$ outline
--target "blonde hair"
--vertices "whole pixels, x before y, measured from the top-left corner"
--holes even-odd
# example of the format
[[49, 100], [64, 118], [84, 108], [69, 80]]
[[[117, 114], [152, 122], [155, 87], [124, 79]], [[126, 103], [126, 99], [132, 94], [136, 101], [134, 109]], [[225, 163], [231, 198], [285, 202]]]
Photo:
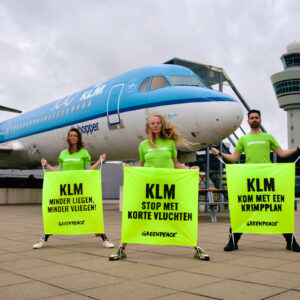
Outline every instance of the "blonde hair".
[[180, 136], [176, 128], [175, 124], [168, 122], [164, 116], [160, 114], [152, 114], [148, 119], [146, 123], [146, 129], [147, 138], [149, 143], [152, 148], [157, 148], [157, 147], [154, 141], [154, 135], [151, 130], [150, 127], [150, 119], [153, 117], [158, 117], [160, 120], [162, 125], [161, 129], [160, 136], [163, 139], [171, 139], [175, 141], [175, 143], [180, 144], [189, 148], [190, 144], [188, 141], [181, 137]]

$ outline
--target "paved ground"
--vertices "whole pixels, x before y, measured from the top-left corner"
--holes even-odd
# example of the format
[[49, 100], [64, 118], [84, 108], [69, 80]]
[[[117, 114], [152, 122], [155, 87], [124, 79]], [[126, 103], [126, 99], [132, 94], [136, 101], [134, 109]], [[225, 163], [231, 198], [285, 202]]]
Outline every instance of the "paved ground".
[[[240, 249], [231, 253], [224, 253], [223, 247], [227, 240], [229, 221], [228, 214], [218, 214], [218, 223], [211, 224], [209, 214], [202, 213], [199, 218], [199, 238], [203, 246], [211, 256], [211, 262], [193, 260], [193, 249], [186, 247], [139, 245], [129, 245], [126, 261], [109, 262], [108, 257], [113, 250], [102, 248], [98, 239], [91, 235], [79, 236], [55, 236], [50, 239], [49, 247], [38, 250], [31, 250], [32, 245], [41, 235], [42, 228], [41, 205], [12, 205], [10, 206], [0, 206], [0, 299], [48, 299], [65, 300], [104, 299], [158, 299], [162, 300], [175, 299], [191, 300], [196, 299], [270, 299], [274, 300], [285, 299], [300, 299], [300, 254], [285, 250], [284, 238], [279, 235], [248, 235], [243, 237], [239, 245]], [[105, 211], [105, 223], [107, 234], [116, 245], [120, 244], [121, 214], [110, 205]], [[300, 238], [300, 213], [297, 211], [295, 218], [296, 222], [295, 229]]]

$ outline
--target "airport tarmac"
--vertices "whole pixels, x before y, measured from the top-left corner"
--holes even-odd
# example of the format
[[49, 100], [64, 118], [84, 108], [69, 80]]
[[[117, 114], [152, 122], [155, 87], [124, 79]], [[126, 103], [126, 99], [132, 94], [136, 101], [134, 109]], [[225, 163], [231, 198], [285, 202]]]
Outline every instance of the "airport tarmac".
[[[229, 213], [218, 213], [218, 223], [210, 223], [210, 213], [200, 213], [199, 218], [199, 238], [201, 246], [207, 250], [212, 258], [209, 262], [193, 259], [194, 250], [190, 247], [139, 245], [128, 245], [126, 260], [110, 262], [107, 257], [114, 251], [102, 247], [99, 239], [92, 235], [72, 236], [50, 236], [48, 247], [37, 250], [32, 250], [32, 244], [40, 238], [42, 233], [41, 205], [1, 205], [0, 210], [0, 299], [43, 299], [62, 300], [107, 299], [158, 299], [162, 300], [175, 299], [189, 300], [198, 299], [270, 299], [274, 300], [285, 299], [300, 299], [300, 253], [285, 250], [285, 241], [281, 235], [244, 235], [239, 244], [239, 250], [229, 253], [222, 251], [228, 239]], [[121, 224], [121, 215], [116, 204], [104, 204], [105, 227], [107, 235], [117, 246], [120, 242]], [[300, 212], [295, 212], [295, 231], [300, 241]]]

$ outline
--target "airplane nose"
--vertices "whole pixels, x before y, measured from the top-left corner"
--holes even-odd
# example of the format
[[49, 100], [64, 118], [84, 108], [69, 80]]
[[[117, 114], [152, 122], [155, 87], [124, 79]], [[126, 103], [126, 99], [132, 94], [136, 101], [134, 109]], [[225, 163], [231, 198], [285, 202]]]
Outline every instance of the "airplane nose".
[[231, 101], [212, 101], [204, 103], [200, 103], [197, 105], [196, 122], [196, 131], [191, 133], [200, 144], [201, 148], [203, 148], [215, 143], [227, 137], [235, 131], [240, 125], [242, 121], [243, 117], [243, 112], [240, 104], [233, 100]]

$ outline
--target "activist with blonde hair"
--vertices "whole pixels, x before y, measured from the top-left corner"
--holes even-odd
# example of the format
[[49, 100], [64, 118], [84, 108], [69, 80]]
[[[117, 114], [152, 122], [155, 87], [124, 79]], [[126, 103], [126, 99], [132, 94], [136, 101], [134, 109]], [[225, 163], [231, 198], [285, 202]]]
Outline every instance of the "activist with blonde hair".
[[[200, 169], [196, 166], [189, 167], [180, 163], [177, 158], [176, 143], [186, 146], [190, 146], [190, 143], [180, 136], [175, 128], [175, 125], [167, 121], [163, 115], [159, 114], [153, 114], [148, 119], [146, 123], [146, 129], [147, 139], [141, 142], [139, 147], [140, 159], [140, 167], [168, 168], [189, 169]], [[126, 258], [125, 248], [127, 244], [122, 242], [117, 252], [109, 257], [110, 260], [118, 260]], [[196, 246], [195, 251], [194, 258], [204, 260], [209, 260], [209, 256], [203, 248]], [[123, 166], [127, 166], [125, 163]]]
[[156, 117], [160, 119], [161, 123], [161, 127], [160, 138], [165, 139], [163, 140], [170, 139], [174, 140], [176, 144], [178, 144], [189, 147], [190, 143], [179, 135], [179, 134], [174, 123], [168, 122], [164, 116], [160, 114], [152, 114], [148, 119], [146, 123], [146, 129], [147, 139], [149, 143], [153, 149], [157, 148], [157, 147], [154, 141], [155, 139], [155, 134], [151, 129], [150, 124], [150, 120], [152, 117]]
[[[43, 158], [41, 159], [41, 163], [43, 167], [50, 171], [57, 171], [61, 170], [65, 171], [72, 170], [82, 170], [86, 169], [93, 170], [97, 169], [106, 158], [106, 154], [101, 154], [98, 160], [95, 164], [91, 165], [91, 158], [88, 152], [84, 147], [84, 143], [82, 141], [82, 136], [80, 131], [76, 128], [71, 128], [69, 131], [67, 136], [68, 148], [61, 152], [58, 159], [59, 167], [54, 167], [47, 163], [47, 161]], [[37, 243], [33, 245], [33, 249], [39, 249], [47, 246], [47, 242], [51, 234], [45, 234]], [[108, 239], [105, 233], [96, 233], [95, 236], [100, 236], [103, 241], [103, 246], [109, 248], [113, 248], [114, 244], [110, 241]]]

